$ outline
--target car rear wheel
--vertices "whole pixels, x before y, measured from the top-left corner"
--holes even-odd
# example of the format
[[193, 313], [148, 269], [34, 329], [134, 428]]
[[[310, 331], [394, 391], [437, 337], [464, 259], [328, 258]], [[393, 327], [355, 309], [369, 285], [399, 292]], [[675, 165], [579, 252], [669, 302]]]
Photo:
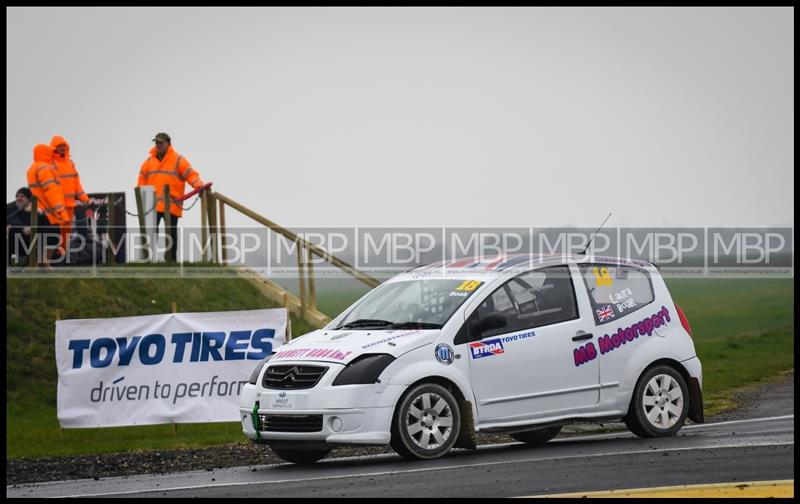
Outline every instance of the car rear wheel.
[[509, 434], [513, 439], [530, 444], [535, 446], [539, 446], [543, 445], [555, 437], [561, 430], [563, 426], [559, 425], [550, 427], [535, 429], [528, 431]]
[[277, 456], [286, 461], [301, 465], [312, 464], [325, 457], [330, 453], [331, 449], [326, 449], [322, 450], [318, 449], [308, 449], [310, 450], [271, 447], [272, 450]]
[[664, 365], [660, 365], [647, 370], [640, 378], [636, 385], [631, 403], [625, 421], [630, 430], [639, 437], [661, 437], [674, 435], [684, 424], [689, 408], [689, 397], [687, 385], [682, 375], [672, 367]]
[[460, 413], [456, 399], [448, 389], [437, 384], [427, 383], [413, 387], [401, 398], [396, 409], [392, 424], [392, 434], [390, 444], [397, 453], [404, 457], [412, 459], [432, 459], [444, 455], [455, 443], [459, 436], [461, 425]]

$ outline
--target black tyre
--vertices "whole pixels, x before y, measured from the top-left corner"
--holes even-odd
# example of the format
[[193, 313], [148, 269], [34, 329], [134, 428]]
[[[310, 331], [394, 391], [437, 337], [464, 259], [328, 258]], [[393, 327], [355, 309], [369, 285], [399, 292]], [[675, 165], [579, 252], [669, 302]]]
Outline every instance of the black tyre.
[[632, 432], [641, 438], [673, 436], [684, 424], [689, 408], [689, 395], [687, 385], [682, 375], [675, 368], [665, 365], [659, 365], [645, 371], [639, 379], [633, 393], [625, 423]]
[[543, 445], [558, 435], [562, 428], [562, 425], [535, 429], [528, 431], [509, 434], [513, 439], [530, 444], [535, 446], [539, 446]]
[[437, 384], [426, 383], [414, 387], [404, 394], [397, 405], [392, 423], [392, 434], [390, 444], [397, 453], [406, 458], [413, 459], [431, 459], [439, 457], [447, 453], [459, 437], [461, 421], [457, 400], [449, 390]]
[[272, 451], [283, 460], [297, 464], [302, 465], [312, 464], [325, 457], [330, 453], [331, 449], [320, 450], [318, 449], [307, 450], [271, 447]]

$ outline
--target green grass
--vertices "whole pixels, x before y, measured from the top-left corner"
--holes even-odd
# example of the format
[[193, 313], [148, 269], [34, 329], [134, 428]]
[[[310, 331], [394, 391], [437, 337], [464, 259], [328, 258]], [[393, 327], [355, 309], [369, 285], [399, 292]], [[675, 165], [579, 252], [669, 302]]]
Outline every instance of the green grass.
[[674, 300], [684, 311], [692, 327], [696, 351], [703, 365], [705, 414], [709, 416], [733, 407], [732, 395], [735, 391], [744, 387], [772, 380], [794, 365], [794, 328], [793, 279], [668, 279], [667, 283]]
[[793, 294], [793, 279], [668, 279], [667, 284], [675, 302], [681, 306], [690, 322], [697, 341], [710, 341], [748, 334], [759, 334], [772, 329], [785, 328], [794, 324]]
[[192, 424], [178, 424], [174, 432], [172, 425], [160, 425], [95, 429], [67, 429], [60, 431], [54, 407], [39, 405], [27, 408], [19, 404], [8, 405], [7, 418], [7, 459], [68, 455], [77, 455], [131, 451], [205, 447], [234, 442], [244, 442], [239, 422]]
[[734, 406], [732, 395], [736, 390], [752, 385], [769, 381], [794, 366], [794, 333], [792, 327], [767, 331], [759, 334], [747, 334], [738, 337], [734, 336], [714, 341], [697, 341], [696, 350], [702, 361], [704, 377], [704, 409], [707, 416], [724, 411]]
[[[174, 433], [171, 426], [155, 426], [59, 430], [55, 409], [56, 372], [53, 351], [53, 312], [60, 307], [62, 318], [112, 317], [170, 312], [171, 301], [176, 301], [179, 311], [214, 311], [272, 307], [252, 284], [240, 279], [149, 279], [67, 280], [43, 279], [7, 279], [7, 458], [31, 457], [208, 446], [222, 443], [245, 442], [238, 423], [202, 424], [180, 424]], [[675, 300], [686, 313], [693, 328], [695, 345], [704, 369], [704, 395], [707, 415], [730, 407], [733, 392], [739, 388], [773, 379], [794, 365], [793, 279], [672, 279], [667, 282]], [[318, 306], [324, 312], [334, 317], [368, 289], [356, 283], [326, 280], [318, 282]], [[293, 334], [298, 335], [311, 330], [307, 325], [293, 318]]]

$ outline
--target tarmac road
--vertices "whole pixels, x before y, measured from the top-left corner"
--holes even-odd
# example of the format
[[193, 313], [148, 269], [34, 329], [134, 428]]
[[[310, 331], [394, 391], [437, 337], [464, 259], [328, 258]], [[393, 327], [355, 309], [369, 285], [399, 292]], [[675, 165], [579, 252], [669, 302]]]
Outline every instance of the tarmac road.
[[676, 437], [644, 440], [627, 433], [600, 434], [552, 440], [546, 447], [532, 447], [519, 443], [484, 445], [475, 451], [457, 450], [442, 459], [430, 461], [407, 461], [393, 454], [327, 460], [310, 467], [283, 464], [204, 471], [48, 483], [7, 487], [7, 497], [27, 496], [226, 497], [437, 497], [526, 496], [569, 492], [650, 487], [673, 485], [781, 480], [794, 480], [794, 414], [785, 415], [685, 426]]

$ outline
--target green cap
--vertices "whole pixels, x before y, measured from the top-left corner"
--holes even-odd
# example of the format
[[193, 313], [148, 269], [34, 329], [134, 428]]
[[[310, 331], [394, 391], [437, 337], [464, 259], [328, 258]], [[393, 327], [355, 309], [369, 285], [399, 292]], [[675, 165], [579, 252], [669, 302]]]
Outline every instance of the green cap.
[[160, 140], [164, 140], [168, 143], [171, 143], [171, 139], [169, 135], [167, 133], [161, 132], [159, 134], [158, 132], [153, 140], [153, 141]]

